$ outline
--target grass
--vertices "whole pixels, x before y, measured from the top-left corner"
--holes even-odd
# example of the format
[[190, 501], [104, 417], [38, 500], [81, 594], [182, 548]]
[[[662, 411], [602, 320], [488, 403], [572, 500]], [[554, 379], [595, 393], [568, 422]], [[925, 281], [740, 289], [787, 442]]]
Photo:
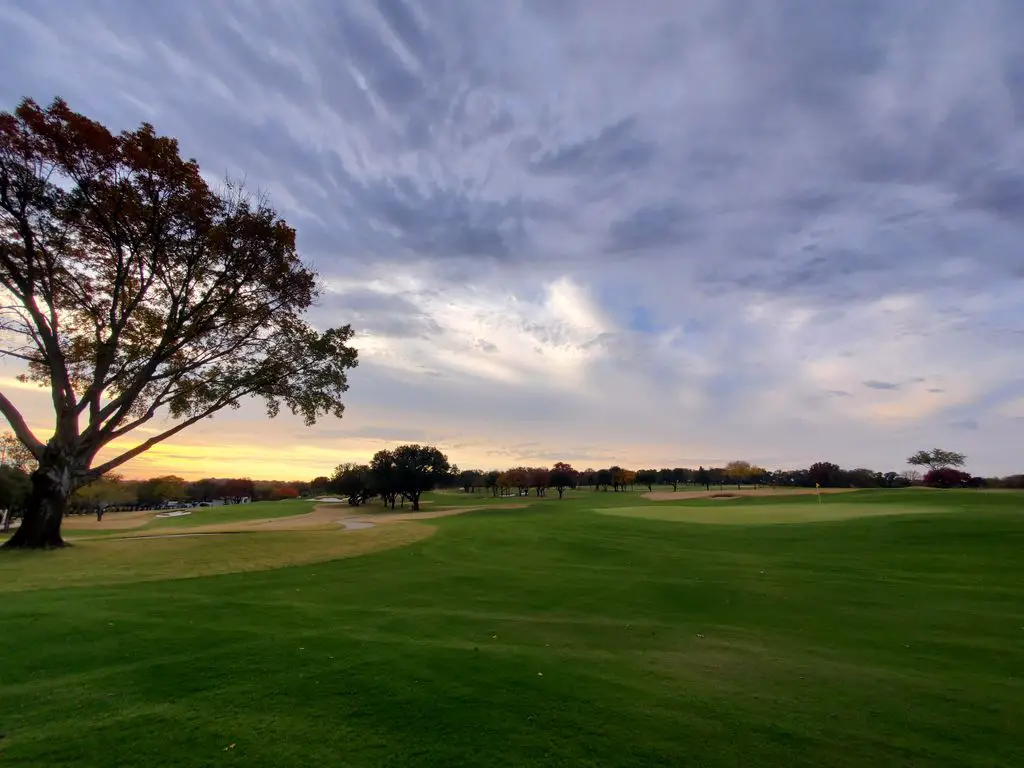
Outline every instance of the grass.
[[[241, 568], [265, 548], [296, 552], [319, 541], [385, 530], [304, 534], [287, 542], [280, 533], [133, 542], [98, 540], [62, 552], [0, 557], [3, 582], [32, 571], [0, 597], [6, 651], [0, 658], [0, 762], [12, 766], [226, 765], [467, 766], [1007, 766], [1024, 764], [1024, 736], [1017, 721], [1024, 698], [1024, 494], [864, 492], [823, 500], [848, 519], [811, 525], [710, 525], [593, 513], [645, 506], [640, 494], [585, 493], [536, 501], [527, 509], [493, 509], [430, 521], [437, 533], [399, 548], [312, 565], [184, 579], [86, 586], [112, 571], [124, 578], [195, 575], [201, 561]], [[749, 510], [786, 517], [794, 499], [773, 498], [647, 505], [652, 510]], [[155, 546], [174, 567], [157, 574], [127, 548]]]
[[312, 511], [316, 504], [314, 500], [294, 499], [295, 500], [258, 502], [253, 503], [210, 507], [196, 507], [191, 509], [191, 515], [168, 518], [156, 518], [147, 524], [146, 528], [189, 528], [202, 525], [219, 525], [258, 519], [283, 517], [304, 514]]
[[785, 524], [836, 521], [871, 516], [882, 516], [945, 512], [949, 510], [938, 507], [902, 504], [874, 505], [847, 503], [820, 503], [811, 495], [798, 502], [762, 504], [752, 503], [739, 504], [718, 502], [712, 505], [697, 505], [667, 504], [605, 508], [598, 511], [604, 514], [667, 521], [709, 524], [741, 525]]
[[[153, 517], [147, 521], [140, 520], [139, 525], [132, 528], [117, 528], [109, 526], [121, 513], [107, 513], [103, 522], [95, 523], [92, 516], [81, 518], [82, 528], [66, 528], [63, 532], [66, 538], [106, 536], [123, 536], [129, 531], [171, 529], [218, 525], [261, 519], [268, 519], [305, 514], [312, 511], [316, 504], [313, 500], [298, 499], [282, 501], [271, 501], [211, 507], [195, 507], [188, 510], [191, 514], [178, 517], [164, 518]], [[73, 525], [80, 521], [72, 517]]]
[[189, 578], [244, 571], [256, 571], [338, 559], [409, 544], [433, 534], [433, 527], [417, 523], [396, 523], [369, 529], [346, 531], [341, 530], [283, 531], [268, 533], [242, 533], [161, 537], [146, 536], [80, 541], [73, 547], [41, 555], [29, 552], [6, 553], [0, 559], [0, 594], [29, 590]]

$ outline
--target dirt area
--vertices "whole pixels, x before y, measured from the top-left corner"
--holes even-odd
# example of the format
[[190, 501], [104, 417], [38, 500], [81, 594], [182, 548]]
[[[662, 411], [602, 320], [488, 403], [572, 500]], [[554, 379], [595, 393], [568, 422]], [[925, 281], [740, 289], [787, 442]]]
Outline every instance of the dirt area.
[[811, 495], [816, 493], [829, 494], [849, 492], [856, 489], [840, 488], [820, 489], [806, 488], [782, 489], [763, 488], [750, 490], [728, 491], [715, 490], [711, 491], [660, 491], [643, 494], [644, 498], [654, 501], [667, 501], [693, 499], [710, 499], [733, 500], [746, 497]]

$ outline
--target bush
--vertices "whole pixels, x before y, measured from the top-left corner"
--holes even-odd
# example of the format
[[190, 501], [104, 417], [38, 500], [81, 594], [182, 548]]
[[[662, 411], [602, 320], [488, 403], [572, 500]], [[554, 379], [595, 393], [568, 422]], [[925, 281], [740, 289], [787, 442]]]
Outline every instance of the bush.
[[967, 487], [971, 485], [972, 478], [970, 474], [951, 468], [931, 469], [924, 477], [923, 481], [926, 486], [942, 488]]

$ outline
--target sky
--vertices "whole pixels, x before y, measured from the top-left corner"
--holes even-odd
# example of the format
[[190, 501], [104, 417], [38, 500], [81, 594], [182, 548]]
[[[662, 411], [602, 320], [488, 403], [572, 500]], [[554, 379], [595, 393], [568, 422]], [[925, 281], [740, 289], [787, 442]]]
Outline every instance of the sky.
[[[46, 104], [55, 96], [116, 131], [150, 122], [198, 161], [211, 183], [232, 175], [263, 191], [298, 233], [299, 251], [321, 276], [324, 292], [309, 319], [320, 328], [352, 323], [360, 353], [342, 421], [329, 417], [311, 428], [285, 415], [269, 421], [257, 402], [196, 426], [126, 466], [126, 474], [307, 479], [401, 442], [435, 443], [464, 469], [571, 461], [576, 467], [714, 465], [741, 458], [767, 467], [794, 468], [821, 460], [900, 472], [915, 449], [941, 446], [968, 454], [968, 470], [989, 475], [1024, 471], [1024, 40], [1024, 4], [1016, 0], [663, 0], [350, 0], [175, 0], [8, 0], [0, 5], [0, 109], [13, 109], [24, 95]], [[0, 382], [42, 433], [52, 428], [46, 393], [14, 382], [8, 365]]]

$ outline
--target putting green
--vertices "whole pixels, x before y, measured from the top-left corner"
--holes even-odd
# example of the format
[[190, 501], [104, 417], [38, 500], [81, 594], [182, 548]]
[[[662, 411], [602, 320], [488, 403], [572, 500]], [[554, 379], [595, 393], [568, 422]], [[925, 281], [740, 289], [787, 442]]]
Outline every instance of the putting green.
[[786, 504], [725, 504], [718, 506], [649, 505], [645, 506], [599, 509], [592, 510], [601, 514], [667, 521], [709, 524], [736, 525], [761, 525], [803, 523], [847, 520], [853, 518], [950, 512], [955, 510], [925, 506], [836, 503], [819, 504], [816, 500], [803, 501]]

